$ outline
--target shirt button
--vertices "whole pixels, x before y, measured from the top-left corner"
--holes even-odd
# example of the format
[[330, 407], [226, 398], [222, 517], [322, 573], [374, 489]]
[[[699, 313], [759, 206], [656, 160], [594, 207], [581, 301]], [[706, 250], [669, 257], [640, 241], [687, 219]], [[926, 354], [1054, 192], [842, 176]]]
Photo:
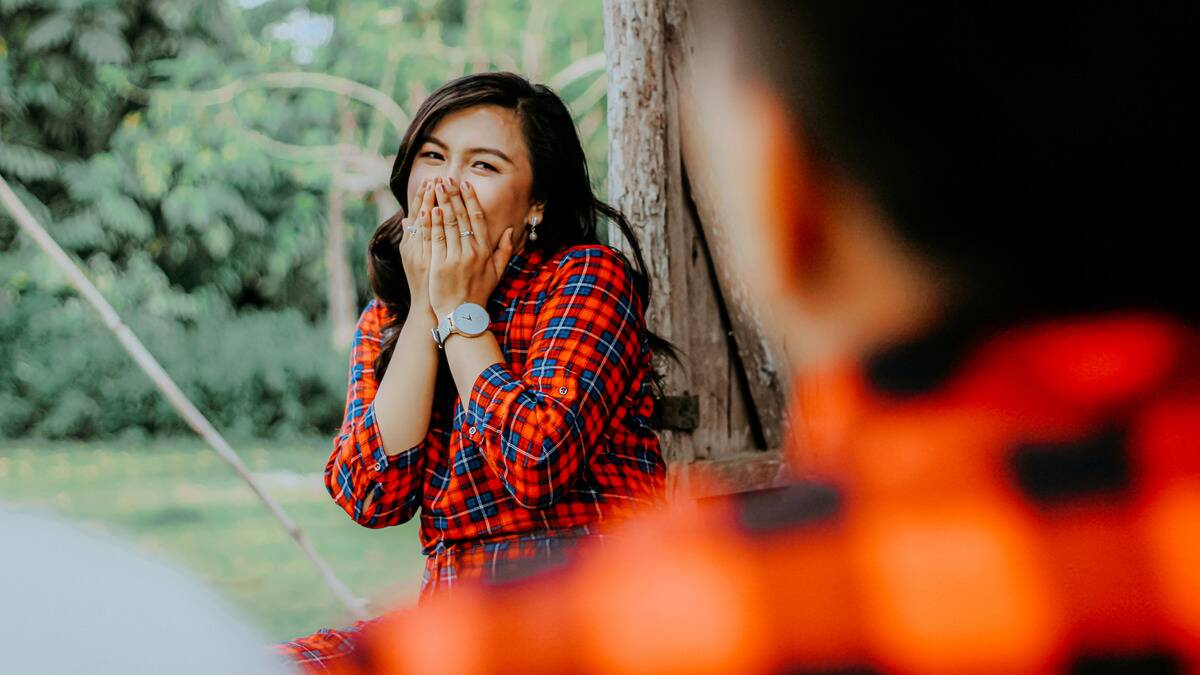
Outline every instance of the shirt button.
[[468, 431], [469, 435], [473, 435], [472, 436], [477, 434], [477, 427], [473, 426], [471, 426]]
[[564, 386], [558, 389], [558, 393], [561, 395], [566, 395], [568, 392], [568, 388]]
[[377, 461], [374, 465], [374, 471], [378, 472], [382, 471], [383, 467], [382, 463]]

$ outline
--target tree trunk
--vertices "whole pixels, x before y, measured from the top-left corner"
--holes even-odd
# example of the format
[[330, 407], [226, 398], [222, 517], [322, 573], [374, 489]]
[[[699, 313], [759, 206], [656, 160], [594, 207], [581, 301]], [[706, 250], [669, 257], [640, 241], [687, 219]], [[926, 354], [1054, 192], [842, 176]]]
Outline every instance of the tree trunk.
[[[327, 228], [326, 259], [328, 273], [327, 286], [327, 308], [332, 343], [336, 349], [347, 350], [352, 340], [356, 321], [356, 313], [353, 280], [346, 257], [344, 208], [345, 204], [345, 194], [339, 186], [342, 158], [334, 163], [329, 191]], [[339, 100], [338, 106], [341, 116], [340, 142], [346, 144], [353, 141], [356, 125], [353, 113], [345, 98]]]
[[[783, 474], [779, 457], [785, 413], [784, 383], [778, 373], [778, 349], [766, 336], [758, 316], [733, 269], [724, 214], [720, 213], [706, 176], [699, 175], [701, 191], [696, 192], [685, 160], [690, 157], [680, 132], [689, 121], [681, 114], [682, 105], [696, 105], [690, 97], [692, 34], [687, 25], [687, 0], [605, 0], [609, 146], [609, 200], [628, 217], [638, 235], [653, 290], [647, 314], [649, 328], [668, 339], [681, 351], [682, 367], [660, 359], [665, 395], [656, 406], [670, 418], [659, 426], [664, 455], [671, 466], [670, 487], [674, 496], [736, 491], [775, 484]], [[629, 245], [615, 228], [610, 228], [611, 244], [629, 251]], [[689, 477], [694, 466], [698, 470], [694, 487]]]

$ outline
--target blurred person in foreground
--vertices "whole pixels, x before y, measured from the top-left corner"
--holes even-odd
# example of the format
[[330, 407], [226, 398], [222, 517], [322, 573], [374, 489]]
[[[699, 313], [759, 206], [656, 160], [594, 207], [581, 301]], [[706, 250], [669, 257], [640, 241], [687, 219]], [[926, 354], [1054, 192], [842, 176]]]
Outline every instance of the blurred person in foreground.
[[4, 546], [0, 564], [0, 669], [5, 674], [72, 675], [84, 673], [99, 675], [155, 674], [194, 675], [268, 675], [294, 672], [285, 661], [261, 649], [262, 635], [221, 598], [181, 567], [154, 557], [123, 541], [91, 531], [55, 516], [0, 503], [0, 539]]
[[935, 10], [910, 3], [752, 1], [698, 6], [706, 76], [698, 122], [707, 166], [719, 179], [746, 274], [787, 337], [796, 375], [794, 464], [806, 480], [796, 486], [640, 521], [614, 543], [547, 577], [510, 584], [474, 587], [372, 626], [345, 672], [696, 673], [737, 672], [1176, 672], [1200, 669], [1200, 367], [1194, 249], [1184, 245], [1184, 229], [1192, 229], [1192, 138], [1197, 116], [1186, 92], [1192, 79], [1194, 20], [1144, 5], [1122, 9], [957, 5]]

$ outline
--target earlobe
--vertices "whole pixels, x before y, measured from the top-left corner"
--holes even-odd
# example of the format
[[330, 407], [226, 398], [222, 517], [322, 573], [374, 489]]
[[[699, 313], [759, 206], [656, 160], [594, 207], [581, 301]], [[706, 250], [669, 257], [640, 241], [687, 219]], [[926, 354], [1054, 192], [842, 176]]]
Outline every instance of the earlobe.
[[541, 202], [534, 202], [527, 213], [526, 222], [530, 222], [536, 217], [539, 221], [543, 219], [545, 205]]
[[541, 222], [543, 218], [544, 205], [541, 203], [535, 203], [528, 213], [526, 221], [529, 227], [528, 232], [528, 239], [531, 241], [538, 241], [538, 226]]

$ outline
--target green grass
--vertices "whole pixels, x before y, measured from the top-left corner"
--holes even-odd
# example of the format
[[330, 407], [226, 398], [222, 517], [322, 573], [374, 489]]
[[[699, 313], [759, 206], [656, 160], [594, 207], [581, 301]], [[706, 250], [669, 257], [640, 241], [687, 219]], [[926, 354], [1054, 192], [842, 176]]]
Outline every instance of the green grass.
[[[0, 441], [0, 499], [7, 503], [43, 507], [128, 541], [133, 547], [179, 562], [226, 597], [272, 640], [282, 640], [326, 626], [334, 627], [350, 623], [346, 613], [305, 557], [233, 470], [199, 440], [182, 439], [133, 445], [119, 442], [79, 443]], [[370, 600], [373, 611], [415, 599], [422, 564], [415, 521], [393, 528], [372, 531], [356, 524], [328, 497], [320, 478], [331, 445], [322, 439], [270, 445], [259, 442], [235, 446], [253, 472], [263, 478], [269, 491], [312, 540], [314, 546], [355, 594]]]

